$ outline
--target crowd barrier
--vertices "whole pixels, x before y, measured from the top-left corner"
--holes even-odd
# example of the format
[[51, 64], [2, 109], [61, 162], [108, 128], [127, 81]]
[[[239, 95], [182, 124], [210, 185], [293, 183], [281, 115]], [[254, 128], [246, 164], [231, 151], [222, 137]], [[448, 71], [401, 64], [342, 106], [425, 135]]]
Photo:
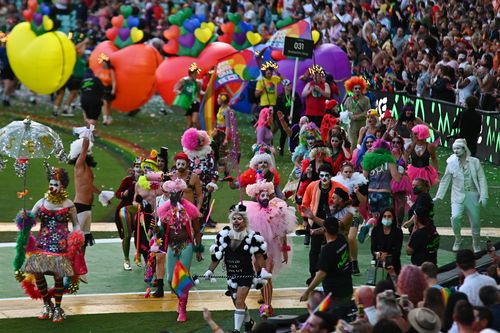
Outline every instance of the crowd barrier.
[[[373, 91], [376, 99], [377, 110], [382, 114], [389, 109], [393, 115], [397, 115], [404, 105], [409, 102], [414, 103], [415, 107], [416, 115], [424, 121], [440, 131], [443, 135], [441, 142], [443, 146], [447, 147], [449, 143], [446, 137], [456, 134], [457, 129], [453, 127], [453, 123], [456, 117], [463, 109], [461, 106], [443, 101], [412, 96], [404, 94]], [[478, 147], [476, 157], [482, 160], [490, 162], [496, 165], [500, 165], [500, 114], [497, 112], [478, 111], [482, 114], [482, 126], [480, 136], [478, 140]]]

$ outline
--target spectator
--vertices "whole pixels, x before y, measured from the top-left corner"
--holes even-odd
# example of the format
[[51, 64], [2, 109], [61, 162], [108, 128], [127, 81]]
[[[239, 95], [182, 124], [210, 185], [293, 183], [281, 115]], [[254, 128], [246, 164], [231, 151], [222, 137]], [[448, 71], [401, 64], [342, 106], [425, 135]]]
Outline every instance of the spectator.
[[371, 234], [371, 251], [373, 259], [380, 263], [385, 267], [393, 266], [396, 273], [399, 274], [401, 270], [401, 262], [400, 258], [403, 239], [403, 234], [401, 230], [397, 225], [395, 215], [392, 208], [385, 208], [382, 212], [376, 225]]
[[477, 142], [481, 131], [482, 121], [482, 116], [477, 112], [478, 104], [478, 99], [474, 96], [471, 95], [465, 99], [465, 109], [460, 113], [457, 116], [453, 123], [453, 128], [458, 129], [458, 138], [464, 138], [471, 153], [471, 156], [475, 156], [477, 151]]
[[[327, 312], [320, 311], [310, 315], [306, 322], [304, 328], [299, 332], [304, 333], [329, 333], [335, 330], [337, 322], [336, 318], [332, 314]], [[294, 329], [294, 327], [291, 328]]]
[[453, 313], [453, 318], [458, 328], [458, 333], [472, 333], [473, 331], [474, 317], [474, 313], [473, 306], [468, 302], [464, 300], [461, 300], [456, 303]]
[[445, 306], [440, 290], [434, 287], [425, 289], [424, 298], [423, 302], [418, 306], [421, 307], [428, 308], [438, 315], [440, 319], [441, 323], [443, 323], [444, 318]]
[[493, 57], [489, 54], [484, 54], [481, 60], [481, 67], [477, 68], [473, 71], [479, 85], [481, 95], [479, 105], [480, 110], [494, 111], [497, 107], [496, 102], [494, 95], [494, 91], [495, 83], [496, 79], [492, 73], [493, 65]]
[[451, 103], [455, 103], [455, 94], [452, 88], [454, 72], [453, 68], [439, 63], [436, 67], [436, 70], [434, 78], [431, 88], [431, 98], [446, 101]]
[[480, 299], [484, 306], [490, 309], [492, 313], [494, 319], [491, 328], [492, 328], [500, 332], [500, 293], [496, 286], [489, 285], [487, 286], [483, 286], [479, 291], [479, 295]]
[[416, 210], [416, 222], [415, 227], [412, 231], [406, 249], [406, 253], [411, 256], [411, 263], [418, 266], [427, 261], [437, 264], [437, 252], [439, 248], [440, 238], [438, 233], [429, 216], [426, 215], [423, 211], [427, 209]]
[[479, 296], [481, 287], [490, 285], [496, 287], [496, 281], [492, 278], [478, 273], [476, 269], [476, 264], [473, 250], [467, 249], [457, 251], [456, 260], [457, 266], [463, 273], [465, 277], [463, 284], [460, 286], [459, 291], [466, 294], [470, 303], [474, 306], [484, 306]]
[[472, 96], [475, 91], [478, 87], [477, 78], [473, 74], [473, 68], [470, 64], [465, 66], [458, 69], [457, 92], [457, 104], [464, 106], [466, 106], [466, 101], [468, 97]]
[[407, 295], [409, 300], [415, 308], [423, 299], [425, 289], [427, 289], [427, 285], [424, 274], [417, 266], [411, 265], [405, 265], [402, 269], [397, 279], [397, 291], [399, 295]]
[[424, 59], [419, 62], [419, 66], [420, 74], [418, 77], [417, 82], [416, 95], [419, 97], [424, 97], [422, 98], [430, 97], [430, 93], [429, 92], [430, 88], [430, 84], [431, 74], [429, 70], [429, 63]]
[[378, 320], [376, 324], [374, 325], [372, 333], [403, 333], [403, 332], [399, 326], [393, 321], [388, 319], [380, 319], [382, 320]]
[[355, 296], [355, 302], [358, 307], [361, 305], [363, 306], [364, 312], [368, 320], [371, 325], [375, 325], [377, 321], [377, 318], [375, 304], [375, 296], [372, 288], [367, 286], [362, 286], [357, 289]]
[[408, 316], [408, 320], [410, 324], [412, 329], [420, 333], [438, 333], [441, 329], [441, 322], [438, 316], [432, 310], [425, 308], [415, 308], [409, 312]]
[[377, 295], [376, 301], [377, 315], [377, 319], [380, 321], [386, 319], [395, 322], [402, 332], [407, 332], [410, 327], [407, 321], [403, 318], [403, 314], [401, 309], [396, 299], [394, 292], [390, 290], [387, 290]]
[[494, 328], [492, 327], [494, 319], [493, 315], [490, 309], [481, 306], [477, 306], [475, 307], [474, 308], [474, 322], [472, 328], [472, 329], [474, 333], [478, 333], [482, 332], [484, 333], [487, 331], [482, 331], [488, 328]]

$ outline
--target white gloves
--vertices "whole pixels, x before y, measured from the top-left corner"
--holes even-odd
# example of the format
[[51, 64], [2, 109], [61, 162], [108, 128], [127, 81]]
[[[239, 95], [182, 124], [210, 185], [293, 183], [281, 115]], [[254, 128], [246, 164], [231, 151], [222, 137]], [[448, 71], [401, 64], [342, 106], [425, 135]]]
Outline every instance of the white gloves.
[[114, 196], [114, 192], [112, 191], [101, 191], [98, 198], [100, 203], [105, 207], [109, 204], [111, 200]]
[[266, 272], [268, 271], [264, 268], [261, 269], [260, 277], [263, 279], [268, 279], [272, 278], [272, 274], [268, 272]]
[[405, 171], [404, 167], [400, 165], [398, 165], [397, 169], [399, 174], [403, 175]]
[[77, 127], [73, 128], [73, 133], [78, 134], [80, 139], [88, 139], [89, 141], [93, 141], [93, 132], [95, 128], [95, 126], [94, 125], [90, 125], [90, 128], [84, 127]]
[[211, 278], [213, 274], [214, 273], [210, 270], [207, 270], [204, 274], [203, 276], [205, 279], [206, 280], [212, 279]]
[[480, 203], [482, 207], [486, 207], [487, 203], [487, 200], [489, 199], [485, 198], [480, 198], [479, 200], [479, 204]]

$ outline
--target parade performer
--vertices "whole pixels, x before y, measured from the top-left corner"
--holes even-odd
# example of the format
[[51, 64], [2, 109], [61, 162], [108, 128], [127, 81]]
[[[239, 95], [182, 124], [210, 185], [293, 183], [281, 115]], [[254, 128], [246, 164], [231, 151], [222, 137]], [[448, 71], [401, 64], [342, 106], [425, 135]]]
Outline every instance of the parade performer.
[[282, 82], [283, 78], [278, 71], [278, 65], [272, 61], [268, 61], [261, 65], [261, 70], [263, 74], [262, 79], [258, 80], [256, 85], [255, 96], [260, 99], [259, 104], [259, 112], [264, 108], [270, 108], [271, 110], [275, 107], [277, 103], [278, 89], [278, 85]]
[[158, 172], [157, 151], [152, 149], [150, 156], [141, 162], [141, 168], [143, 175], [139, 177], [135, 187], [135, 194], [133, 204], [137, 210], [136, 219], [137, 219], [136, 226], [136, 246], [138, 248], [135, 260], [137, 266], [142, 266], [141, 259], [139, 254], [142, 254], [146, 262], [149, 249], [149, 239], [151, 235], [150, 229], [155, 225], [154, 213], [156, 208], [156, 197], [162, 194], [161, 183], [163, 179], [163, 173]]
[[183, 150], [188, 156], [190, 161], [189, 170], [197, 174], [200, 178], [202, 184], [203, 194], [203, 199], [200, 211], [201, 211], [206, 227], [215, 227], [216, 222], [211, 219], [208, 215], [210, 202], [212, 193], [219, 188], [216, 184], [218, 177], [217, 167], [214, 160], [214, 155], [211, 145], [211, 140], [206, 131], [190, 128], [185, 131], [181, 139]]
[[353, 143], [357, 142], [359, 130], [365, 125], [366, 112], [370, 109], [370, 101], [368, 97], [364, 96], [367, 88], [367, 84], [363, 77], [352, 77], [345, 82], [345, 87], [349, 95], [343, 103], [344, 110], [350, 112], [351, 116], [350, 124], [348, 134], [349, 132], [349, 141]]
[[[15, 273], [21, 275], [22, 285], [28, 295], [35, 299], [42, 298], [44, 303], [41, 314], [37, 318], [42, 320], [50, 319], [54, 322], [61, 322], [66, 318], [61, 306], [64, 289], [63, 277], [69, 277], [78, 284], [77, 274], [86, 274], [86, 266], [81, 249], [84, 239], [77, 218], [76, 208], [72, 201], [68, 199], [68, 194], [65, 190], [69, 183], [69, 178], [67, 173], [64, 169], [59, 168], [50, 170], [49, 179], [49, 189], [45, 196], [36, 203], [31, 212], [22, 212], [22, 219], [37, 219], [40, 223], [40, 231], [35, 239], [30, 235], [26, 245], [18, 247], [26, 250], [27, 259], [24, 269], [25, 276], [21, 273]], [[55, 288], [48, 290], [45, 275], [54, 275]], [[67, 226], [71, 221], [74, 231], [70, 233]], [[18, 236], [18, 242], [23, 241]], [[35, 279], [36, 287], [32, 283]], [[51, 303], [53, 296], [55, 303]], [[16, 221], [20, 221], [19, 215]]]
[[104, 54], [99, 54], [98, 62], [103, 66], [99, 70], [95, 75], [99, 78], [103, 86], [103, 95], [104, 105], [102, 110], [103, 112], [103, 125], [111, 125], [112, 121], [112, 103], [115, 98], [116, 90], [116, 76], [114, 68], [108, 56]]
[[327, 143], [329, 138], [330, 131], [333, 127], [337, 125], [338, 111], [338, 101], [334, 100], [325, 100], [325, 113], [322, 119], [320, 128], [321, 138], [323, 142]]
[[[161, 223], [156, 229], [156, 234], [152, 239], [152, 246], [151, 251], [161, 255], [163, 264], [165, 263], [165, 253], [167, 258], [167, 280], [170, 285], [172, 282], [174, 271], [177, 261], [181, 261], [182, 265], [189, 271], [194, 251], [201, 247], [201, 237], [197, 237], [200, 231], [199, 226], [192, 223], [200, 217], [200, 213], [197, 207], [182, 197], [183, 191], [188, 187], [182, 179], [168, 180], [162, 186], [163, 190], [169, 194], [169, 199], [162, 206], [158, 208], [157, 213]], [[186, 321], [186, 308], [188, 300], [188, 294], [187, 292], [179, 297], [178, 304], [178, 316], [177, 321], [182, 322]], [[164, 270], [159, 270], [157, 265], [158, 288], [163, 294], [163, 280]]]
[[120, 201], [115, 211], [115, 221], [119, 235], [122, 240], [122, 248], [124, 259], [123, 266], [124, 270], [129, 271], [132, 269], [130, 263], [129, 252], [130, 254], [130, 241], [135, 230], [136, 216], [137, 210], [133, 205], [133, 199], [135, 195], [135, 187], [138, 180], [142, 173], [141, 166], [142, 158], [136, 158], [127, 177], [123, 178], [115, 195]]
[[[91, 212], [94, 193], [98, 194], [100, 203], [106, 206], [114, 195], [112, 191], [101, 191], [98, 187], [94, 185], [94, 175], [92, 169], [96, 167], [96, 163], [91, 152], [94, 126], [89, 124], [89, 127], [75, 129], [79, 134], [79, 139], [72, 142], [70, 147], [69, 164], [74, 166], [74, 175], [75, 193], [74, 204], [76, 208], [78, 221], [81, 230], [85, 236], [85, 246], [83, 249], [84, 254], [87, 246], [92, 246], [95, 242], [91, 232], [92, 215]], [[86, 275], [80, 277], [82, 282], [87, 283]]]
[[[422, 124], [412, 127], [412, 142], [405, 153], [410, 157], [410, 163], [407, 171], [408, 175], [412, 181], [417, 178], [422, 178], [428, 181], [432, 187], [438, 180], [438, 160], [436, 154], [436, 147], [432, 144], [426, 142], [426, 139], [430, 137], [430, 134], [428, 126]], [[430, 165], [430, 160], [432, 160], [432, 165]]]
[[[234, 329], [231, 333], [239, 333], [242, 325], [244, 324], [244, 332], [251, 332], [254, 322], [251, 318], [249, 311], [245, 302], [251, 287], [261, 288], [267, 279], [273, 277], [266, 269], [265, 256], [267, 245], [264, 239], [259, 233], [252, 231], [249, 227], [249, 223], [245, 205], [239, 204], [231, 207], [229, 218], [232, 227], [226, 227], [216, 235], [216, 240], [210, 249], [212, 256], [212, 261], [207, 271], [204, 275], [205, 279], [211, 279], [216, 268], [221, 260], [224, 262], [227, 275], [228, 290], [225, 295], [230, 296], [235, 307], [234, 318]], [[257, 276], [255, 273], [251, 257], [255, 258], [257, 270]]]
[[220, 93], [217, 100], [219, 107], [216, 117], [216, 126], [212, 134], [213, 139], [212, 146], [213, 144], [214, 157], [218, 167], [218, 171], [219, 175], [229, 176], [229, 171], [227, 163], [228, 147], [231, 141], [231, 115], [233, 112], [229, 105], [229, 95], [225, 93]]
[[325, 72], [322, 66], [318, 65], [313, 65], [308, 70], [309, 75], [312, 76], [312, 80], [305, 85], [301, 95], [305, 100], [305, 115], [320, 128], [325, 114], [325, 101], [330, 98], [331, 92], [330, 85], [325, 80]]
[[455, 241], [453, 247], [453, 251], [458, 251], [462, 242], [461, 233], [461, 221], [465, 212], [470, 222], [472, 231], [473, 249], [475, 253], [481, 251], [480, 240], [480, 205], [486, 206], [488, 198], [488, 189], [485, 175], [479, 159], [472, 157], [466, 143], [465, 139], [456, 139], [453, 145], [453, 150], [454, 154], [447, 159], [447, 165], [445, 173], [442, 178], [434, 201], [443, 199], [450, 183], [452, 183], [451, 198], [451, 223], [455, 237]]
[[203, 81], [196, 78], [201, 71], [201, 67], [200, 69], [194, 61], [188, 69], [188, 76], [184, 77], [175, 85], [174, 90], [177, 96], [173, 104], [182, 108], [187, 112], [185, 114], [187, 122], [187, 127], [188, 129], [194, 126], [196, 129], [200, 129], [199, 115], [200, 103], [200, 94], [203, 94], [202, 87]]
[[[266, 182], [258, 172], [258, 179], [256, 183], [246, 187], [246, 194], [255, 201], [244, 201], [243, 203], [247, 208], [247, 212], [250, 229], [257, 232], [264, 237], [267, 244], [267, 249], [266, 270], [276, 276], [282, 268], [283, 264], [287, 264], [291, 258], [291, 248], [287, 241], [287, 235], [295, 230], [297, 219], [294, 208], [288, 206], [286, 202], [278, 198], [271, 198], [274, 194], [274, 187], [272, 182]], [[260, 310], [260, 314], [264, 317], [271, 316], [273, 312], [271, 305], [273, 289], [271, 279], [268, 279], [268, 283], [262, 289], [262, 294], [264, 303]]]

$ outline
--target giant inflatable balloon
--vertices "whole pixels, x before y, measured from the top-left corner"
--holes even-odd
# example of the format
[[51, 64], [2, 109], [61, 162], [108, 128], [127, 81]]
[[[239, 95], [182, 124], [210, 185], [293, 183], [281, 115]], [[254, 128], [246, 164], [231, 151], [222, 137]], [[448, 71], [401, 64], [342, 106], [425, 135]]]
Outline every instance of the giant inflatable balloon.
[[[76, 53], [75, 46], [66, 35], [58, 31], [50, 31], [53, 27], [53, 22], [48, 16], [35, 13], [37, 21], [40, 15], [40, 26], [43, 28], [37, 28], [39, 35], [32, 29], [35, 22], [35, 17], [32, 23], [26, 22], [18, 23], [8, 36], [7, 43], [7, 53], [11, 67], [17, 78], [26, 86], [33, 91], [40, 94], [50, 94], [60, 89], [66, 82], [72, 73], [76, 60]], [[26, 12], [24, 16], [29, 16]]]
[[242, 19], [240, 13], [228, 13], [228, 19], [229, 21], [221, 25], [221, 30], [224, 34], [218, 37], [218, 41], [230, 44], [238, 51], [260, 44], [262, 40], [262, 36], [260, 34], [253, 31], [253, 26]]
[[167, 104], [171, 105], [175, 98], [174, 85], [182, 78], [188, 75], [188, 69], [191, 63], [196, 62], [197, 64], [202, 70], [201, 74], [205, 73], [218, 63], [220, 59], [229, 56], [237, 51], [229, 44], [219, 42], [215, 42], [208, 45], [200, 54], [197, 58], [183, 56], [167, 58], [161, 64], [156, 71], [156, 82], [159, 93]]
[[97, 46], [92, 53], [89, 60], [90, 68], [97, 74], [103, 66], [99, 63], [98, 58], [101, 53], [108, 56], [115, 71], [116, 83], [116, 97], [111, 106], [121, 112], [130, 112], [144, 105], [152, 96], [156, 90], [155, 77], [156, 69], [161, 64], [162, 59], [158, 51], [149, 45], [141, 44], [136, 44], [128, 46], [122, 49], [117, 48], [112, 41], [104, 41]]
[[[331, 74], [339, 89], [342, 96], [344, 93], [343, 82], [351, 77], [351, 66], [347, 55], [339, 46], [332, 44], [322, 44], [314, 50], [314, 55], [315, 63], [321, 65], [327, 73]], [[290, 80], [293, 80], [293, 74], [295, 61], [287, 59], [278, 62], [280, 74]], [[313, 63], [312, 59], [307, 59], [299, 62], [298, 71], [298, 77], [304, 74]], [[300, 94], [305, 86], [305, 82], [297, 79], [296, 91]]]

